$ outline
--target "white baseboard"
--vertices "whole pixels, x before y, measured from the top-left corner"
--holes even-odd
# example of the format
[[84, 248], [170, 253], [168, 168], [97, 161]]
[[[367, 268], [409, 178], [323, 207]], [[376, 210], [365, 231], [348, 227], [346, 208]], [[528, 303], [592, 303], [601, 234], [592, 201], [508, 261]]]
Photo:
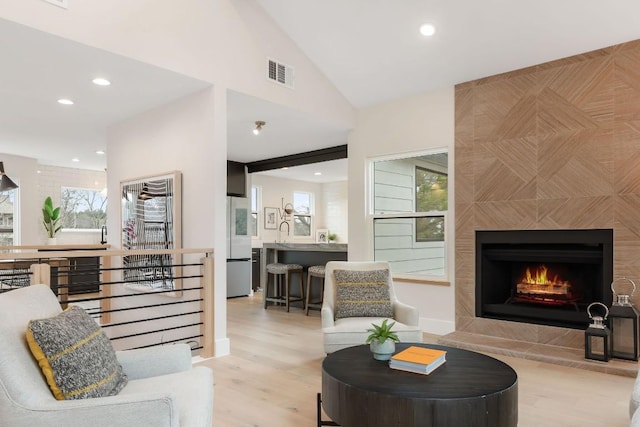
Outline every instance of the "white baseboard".
[[216, 340], [215, 343], [214, 357], [218, 357], [225, 356], [230, 354], [230, 342], [229, 338], [223, 338], [225, 339]]

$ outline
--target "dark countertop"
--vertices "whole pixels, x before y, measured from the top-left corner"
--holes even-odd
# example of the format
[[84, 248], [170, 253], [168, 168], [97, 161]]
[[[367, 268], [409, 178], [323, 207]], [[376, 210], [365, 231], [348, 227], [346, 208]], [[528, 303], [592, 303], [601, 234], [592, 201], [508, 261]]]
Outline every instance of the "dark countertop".
[[263, 243], [263, 248], [281, 251], [297, 251], [320, 252], [348, 252], [348, 245], [339, 243], [267, 243]]

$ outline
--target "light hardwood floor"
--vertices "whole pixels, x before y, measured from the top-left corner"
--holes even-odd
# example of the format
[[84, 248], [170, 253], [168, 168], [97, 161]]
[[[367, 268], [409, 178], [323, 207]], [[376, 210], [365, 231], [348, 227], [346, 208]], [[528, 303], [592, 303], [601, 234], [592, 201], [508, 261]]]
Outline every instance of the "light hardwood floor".
[[[316, 393], [321, 390], [321, 364], [323, 356], [319, 311], [310, 311], [308, 318], [301, 309], [293, 308], [289, 314], [281, 308], [262, 309], [261, 293], [251, 297], [228, 300], [228, 334], [231, 341], [231, 355], [207, 360], [200, 363], [213, 368], [215, 385], [213, 418], [215, 427], [253, 426], [261, 427], [316, 426]], [[628, 426], [628, 402], [634, 379], [502, 356], [492, 355], [509, 364], [517, 371], [519, 378], [519, 427], [558, 427], [618, 427]], [[425, 341], [436, 341], [436, 336], [425, 336]]]

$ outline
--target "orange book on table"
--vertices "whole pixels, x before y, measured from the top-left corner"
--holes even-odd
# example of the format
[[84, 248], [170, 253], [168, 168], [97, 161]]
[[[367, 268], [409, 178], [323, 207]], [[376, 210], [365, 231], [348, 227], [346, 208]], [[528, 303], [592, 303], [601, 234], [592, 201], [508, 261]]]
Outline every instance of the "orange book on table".
[[427, 365], [444, 358], [446, 351], [416, 346], [411, 346], [406, 349], [396, 354], [391, 357], [392, 360], [418, 364]]

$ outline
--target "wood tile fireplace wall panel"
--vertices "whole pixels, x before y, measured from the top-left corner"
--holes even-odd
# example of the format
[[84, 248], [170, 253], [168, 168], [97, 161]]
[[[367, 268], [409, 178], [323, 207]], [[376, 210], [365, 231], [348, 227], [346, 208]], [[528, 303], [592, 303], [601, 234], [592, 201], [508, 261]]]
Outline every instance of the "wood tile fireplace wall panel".
[[[640, 41], [635, 41], [516, 71], [456, 85], [455, 132], [456, 257], [456, 328], [460, 330], [536, 342], [582, 347], [582, 331], [475, 318], [475, 273], [474, 234], [476, 230], [559, 229], [614, 228], [614, 277], [630, 277], [640, 283]], [[640, 292], [633, 297], [635, 305], [640, 307]]]

